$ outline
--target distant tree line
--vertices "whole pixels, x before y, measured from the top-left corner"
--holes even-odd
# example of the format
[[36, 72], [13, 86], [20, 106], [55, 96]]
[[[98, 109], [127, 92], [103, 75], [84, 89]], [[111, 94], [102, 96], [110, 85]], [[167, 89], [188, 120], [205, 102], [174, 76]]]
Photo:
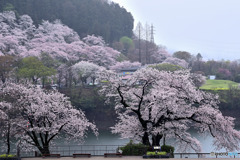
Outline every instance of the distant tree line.
[[184, 51], [177, 51], [179, 52], [175, 52], [172, 56], [179, 59], [186, 61], [188, 64], [189, 69], [191, 69], [191, 72], [201, 74], [205, 76], [214, 75], [216, 76], [216, 79], [226, 80], [230, 80], [235, 82], [240, 83], [240, 61], [238, 60], [231, 61], [227, 60], [215, 61], [217, 60], [211, 60], [205, 61], [200, 53], [196, 54], [198, 55], [193, 55], [188, 52]]
[[133, 18], [131, 14], [117, 4], [103, 0], [39, 0], [0, 0], [0, 11], [13, 10], [19, 15], [27, 14], [32, 17], [35, 25], [39, 24], [44, 20], [55, 21], [53, 20], [59, 19], [65, 24], [69, 26], [77, 32], [81, 37], [85, 37], [86, 35], [90, 35], [94, 34], [103, 37], [106, 42], [111, 43], [115, 41], [119, 41], [120, 38], [124, 36], [132, 37], [133, 22]]
[[221, 61], [210, 60], [206, 61], [199, 60], [195, 60], [191, 65], [192, 67], [192, 71], [195, 72], [201, 71], [203, 73], [207, 76], [208, 75], [216, 75], [216, 78], [219, 79], [227, 80], [231, 80], [235, 82], [240, 82], [240, 64], [238, 60], [232, 61], [223, 60]]

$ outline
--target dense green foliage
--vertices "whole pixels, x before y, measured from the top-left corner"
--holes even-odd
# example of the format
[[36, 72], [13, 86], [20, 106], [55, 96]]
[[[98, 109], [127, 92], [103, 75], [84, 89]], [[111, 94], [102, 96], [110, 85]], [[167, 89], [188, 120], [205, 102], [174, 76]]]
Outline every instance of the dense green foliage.
[[59, 88], [59, 91], [69, 97], [71, 102], [73, 106], [84, 111], [89, 121], [94, 121], [96, 125], [97, 125], [99, 130], [105, 130], [114, 125], [116, 121], [116, 117], [117, 117], [114, 109], [113, 104], [108, 104], [104, 103], [104, 97], [100, 96], [99, 93], [99, 87], [95, 86], [74, 86], [76, 87], [68, 88]]
[[207, 90], [228, 90], [229, 88], [229, 86], [233, 86], [237, 87], [238, 85], [238, 83], [228, 80], [207, 80], [205, 84], [204, 85], [200, 87], [200, 89]]
[[231, 61], [223, 61], [225, 60], [219, 61], [210, 60], [208, 61], [202, 61], [200, 55], [195, 56], [197, 57], [192, 57], [192, 59], [190, 62], [189, 67], [191, 68], [191, 72], [198, 73], [200, 73], [206, 76], [211, 75], [216, 75], [216, 79], [223, 80], [229, 80], [240, 83], [240, 65], [239, 60]]
[[179, 52], [175, 52], [173, 55], [173, 57], [174, 57], [185, 60], [187, 62], [189, 62], [191, 59], [191, 54], [185, 51], [177, 51]]
[[120, 42], [123, 46], [123, 53], [126, 55], [130, 49], [134, 47], [134, 44], [132, 39], [126, 36], [125, 36], [121, 38], [120, 37]]
[[20, 15], [26, 14], [32, 17], [35, 24], [40, 24], [42, 20], [48, 20], [53, 21], [59, 19], [65, 24], [76, 31], [82, 37], [93, 34], [102, 36], [106, 42], [111, 43], [115, 41], [119, 41], [120, 38], [124, 36], [132, 37], [133, 21], [132, 15], [123, 8], [121, 8], [118, 4], [114, 3], [109, 3], [104, 0], [0, 0], [0, 11], [7, 10], [14, 10]]
[[38, 58], [34, 57], [25, 57], [27, 58], [23, 58], [19, 67], [18, 71], [18, 75], [19, 77], [28, 78], [32, 80], [34, 84], [37, 84], [37, 80], [40, 78], [42, 78], [43, 84], [42, 82], [43, 86], [47, 77], [52, 75], [55, 74], [56, 71], [52, 68], [46, 67]]
[[131, 140], [126, 146], [119, 148], [122, 150], [122, 154], [125, 155], [134, 155], [136, 156], [141, 155], [141, 156], [145, 154], [149, 147], [149, 146], [144, 145], [140, 143], [138, 144], [134, 144]]
[[[240, 107], [240, 88], [236, 86], [229, 85], [228, 88], [229, 89], [221, 90], [205, 90], [214, 94], [215, 94], [219, 95], [220, 105], [219, 103], [220, 110], [224, 111], [223, 112], [224, 115], [226, 111], [227, 116], [232, 110], [234, 114], [239, 113], [235, 111], [237, 111], [240, 110], [239, 105]], [[237, 118], [240, 116], [232, 116]]]
[[175, 150], [173, 146], [167, 145], [162, 145], [161, 147], [161, 151], [164, 151], [168, 153], [174, 153], [174, 149]]
[[220, 105], [222, 109], [224, 109], [231, 110], [229, 109], [235, 110], [235, 111], [240, 109], [239, 107], [240, 105], [240, 91], [239, 87], [229, 86], [229, 89], [224, 91], [219, 91], [218, 94], [220, 98], [220, 103], [221, 101]]

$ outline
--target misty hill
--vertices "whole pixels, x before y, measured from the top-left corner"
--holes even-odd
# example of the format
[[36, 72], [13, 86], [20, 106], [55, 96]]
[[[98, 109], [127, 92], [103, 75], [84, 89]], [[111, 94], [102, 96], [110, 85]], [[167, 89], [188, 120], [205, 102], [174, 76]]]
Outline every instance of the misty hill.
[[26, 14], [32, 17], [35, 24], [40, 24], [42, 20], [46, 20], [53, 21], [59, 19], [65, 24], [76, 31], [82, 37], [93, 34], [102, 36], [106, 42], [111, 43], [115, 41], [119, 41], [122, 36], [132, 37], [133, 21], [134, 21], [132, 15], [123, 8], [121, 8], [118, 4], [110, 2], [110, 3], [105, 0], [0, 0], [0, 12], [7, 10], [14, 10], [17, 14], [21, 15]]

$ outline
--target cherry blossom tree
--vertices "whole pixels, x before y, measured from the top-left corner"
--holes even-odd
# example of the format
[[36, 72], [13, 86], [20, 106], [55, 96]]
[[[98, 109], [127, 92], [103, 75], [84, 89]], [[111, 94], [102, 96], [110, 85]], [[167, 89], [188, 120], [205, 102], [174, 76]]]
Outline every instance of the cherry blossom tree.
[[106, 45], [102, 37], [99, 36], [97, 37], [93, 35], [89, 35], [84, 38], [83, 39], [83, 40], [87, 45], [92, 46], [96, 45], [99, 46], [106, 46]]
[[33, 37], [29, 41], [25, 46], [27, 47], [27, 52], [23, 53], [22, 54], [23, 57], [28, 56], [35, 56], [39, 57], [43, 52], [48, 54], [55, 58], [62, 60], [68, 60], [66, 61], [73, 60], [77, 60], [84, 54], [84, 50], [82, 47], [84, 44], [80, 39], [76, 32], [61, 23], [61, 22], [57, 20], [52, 23], [45, 21], [42, 22], [34, 33]]
[[172, 56], [167, 52], [167, 51], [165, 46], [162, 46], [161, 45], [153, 47], [153, 50], [151, 51], [150, 58], [150, 62], [153, 63], [160, 63], [167, 59], [168, 58]]
[[162, 138], [171, 139], [175, 139], [179, 147], [179, 150], [186, 150], [191, 148], [198, 152], [201, 150], [200, 142], [188, 132], [190, 128], [194, 128], [198, 130], [200, 134], [210, 133], [214, 138], [214, 144], [217, 149], [225, 148], [229, 150], [239, 149], [240, 136], [240, 132], [234, 129], [234, 118], [223, 116], [218, 107], [218, 97], [209, 93], [200, 90], [196, 88], [192, 81], [189, 70], [183, 70], [172, 72], [161, 71], [151, 68], [144, 68], [137, 71], [124, 83], [117, 75], [112, 72], [102, 73], [101, 76], [106, 82], [101, 91], [109, 100], [115, 98], [116, 105], [115, 106], [119, 121], [112, 129], [113, 134], [114, 133], [120, 134], [122, 138], [128, 138], [140, 141], [146, 145], [159, 145]]
[[58, 88], [59, 88], [65, 84], [65, 86], [67, 86], [68, 72], [67, 72], [69, 68], [66, 64], [61, 64], [57, 69], [57, 75], [56, 73]]
[[63, 25], [59, 20], [53, 21], [55, 22], [43, 21], [37, 28], [33, 23], [32, 18], [24, 14], [17, 19], [14, 12], [5, 12], [0, 14], [0, 55], [10, 54], [11, 55], [19, 55], [22, 57], [33, 56], [40, 57], [42, 53], [47, 53], [53, 58], [57, 59], [62, 62], [71, 61], [75, 62], [80, 61], [89, 61], [96, 64], [101, 66], [108, 67], [116, 63], [117, 58], [120, 56], [120, 52], [117, 51], [107, 46], [104, 41], [101, 37], [91, 36], [90, 35], [86, 37], [81, 40], [77, 33], [67, 26]]
[[120, 56], [120, 52], [117, 51], [111, 48], [106, 46], [96, 45], [94, 46], [86, 46], [85, 48], [87, 52], [88, 57], [92, 57], [91, 58], [87, 58], [88, 61], [96, 64], [100, 66], [102, 66], [108, 68], [116, 63], [119, 56]]
[[3, 144], [7, 144], [5, 145], [1, 145], [2, 149], [5, 150], [6, 148], [6, 153], [9, 154], [11, 149], [12, 137], [16, 135], [20, 130], [17, 126], [16, 123], [18, 121], [16, 121], [19, 114], [19, 112], [18, 108], [13, 108], [15, 107], [11, 105], [11, 103], [4, 102], [0, 102], [0, 128], [1, 132], [0, 136], [3, 142]]
[[124, 61], [122, 62], [118, 62], [114, 65], [110, 67], [110, 69], [115, 71], [118, 72], [123, 69], [126, 68], [131, 68], [136, 67], [140, 68], [141, 67], [141, 63], [137, 62]]
[[[167, 71], [171, 72], [179, 70], [183, 70], [184, 68], [180, 66], [171, 64], [169, 63], [159, 63], [161, 64], [156, 64], [148, 65], [148, 67], [151, 67], [156, 69], [160, 71]], [[201, 86], [206, 82], [206, 77], [199, 73], [191, 73], [190, 76], [195, 86], [199, 88]]]
[[156, 69], [160, 71], [169, 71], [173, 72], [174, 71], [183, 69], [183, 67], [176, 65], [175, 65], [168, 63], [161, 63], [159, 64], [152, 64], [147, 66], [150, 67], [151, 67]]
[[231, 77], [232, 77], [232, 73], [228, 70], [230, 69], [220, 68], [219, 67], [217, 74], [217, 78], [220, 79], [227, 79]]
[[97, 77], [98, 72], [99, 72], [105, 69], [104, 67], [101, 67], [95, 64], [85, 61], [81, 61], [72, 66], [73, 77], [78, 81], [80, 80], [81, 82], [86, 84], [87, 83], [87, 79], [90, 78], [91, 80], [91, 82], [94, 86], [95, 82], [95, 81]]
[[169, 63], [174, 65], [178, 65], [184, 68], [188, 68], [188, 63], [184, 60], [172, 57], [169, 57], [162, 62], [164, 63]]
[[16, 125], [17, 126], [13, 128], [19, 128], [21, 131], [15, 137], [23, 142], [21, 145], [26, 146], [28, 145], [37, 147], [42, 154], [50, 154], [49, 146], [53, 143], [53, 140], [63, 136], [83, 143], [83, 140], [86, 136], [88, 129], [91, 129], [96, 136], [98, 133], [95, 125], [87, 120], [84, 114], [81, 110], [74, 109], [69, 99], [62, 94], [58, 92], [47, 92], [40, 88], [31, 85], [25, 86], [18, 84], [9, 83], [5, 83], [0, 85], [0, 93], [1, 99], [5, 100], [4, 104], [5, 103], [10, 103], [12, 107], [16, 107], [20, 110], [19, 113], [20, 114], [16, 119], [15, 117]]
[[20, 44], [24, 44], [25, 41], [26, 43], [27, 37], [27, 36], [21, 29], [18, 23], [16, 23], [17, 19], [14, 12], [10, 11], [5, 12], [1, 13], [0, 14], [0, 55], [4, 55], [7, 54], [12, 55], [16, 55], [18, 51], [19, 52], [23, 52], [26, 51], [25, 47], [22, 45], [18, 45]]
[[192, 80], [195, 85], [195, 86], [199, 88], [200, 87], [204, 84], [205, 84], [206, 80], [206, 77], [201, 74], [197, 73], [191, 73], [191, 76]]

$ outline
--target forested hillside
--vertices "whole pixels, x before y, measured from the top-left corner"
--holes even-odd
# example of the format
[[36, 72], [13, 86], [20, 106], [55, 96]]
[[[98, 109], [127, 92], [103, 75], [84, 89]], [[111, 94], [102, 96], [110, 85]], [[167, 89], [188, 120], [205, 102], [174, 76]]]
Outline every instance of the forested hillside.
[[9, 10], [13, 10], [19, 15], [27, 14], [32, 18], [35, 24], [40, 24], [42, 20], [48, 20], [53, 21], [59, 19], [65, 24], [73, 29], [82, 37], [93, 34], [103, 37], [106, 42], [111, 43], [115, 41], [119, 41], [122, 36], [132, 37], [133, 22], [133, 18], [131, 14], [117, 4], [108, 2], [104, 0], [0, 0], [0, 11]]

